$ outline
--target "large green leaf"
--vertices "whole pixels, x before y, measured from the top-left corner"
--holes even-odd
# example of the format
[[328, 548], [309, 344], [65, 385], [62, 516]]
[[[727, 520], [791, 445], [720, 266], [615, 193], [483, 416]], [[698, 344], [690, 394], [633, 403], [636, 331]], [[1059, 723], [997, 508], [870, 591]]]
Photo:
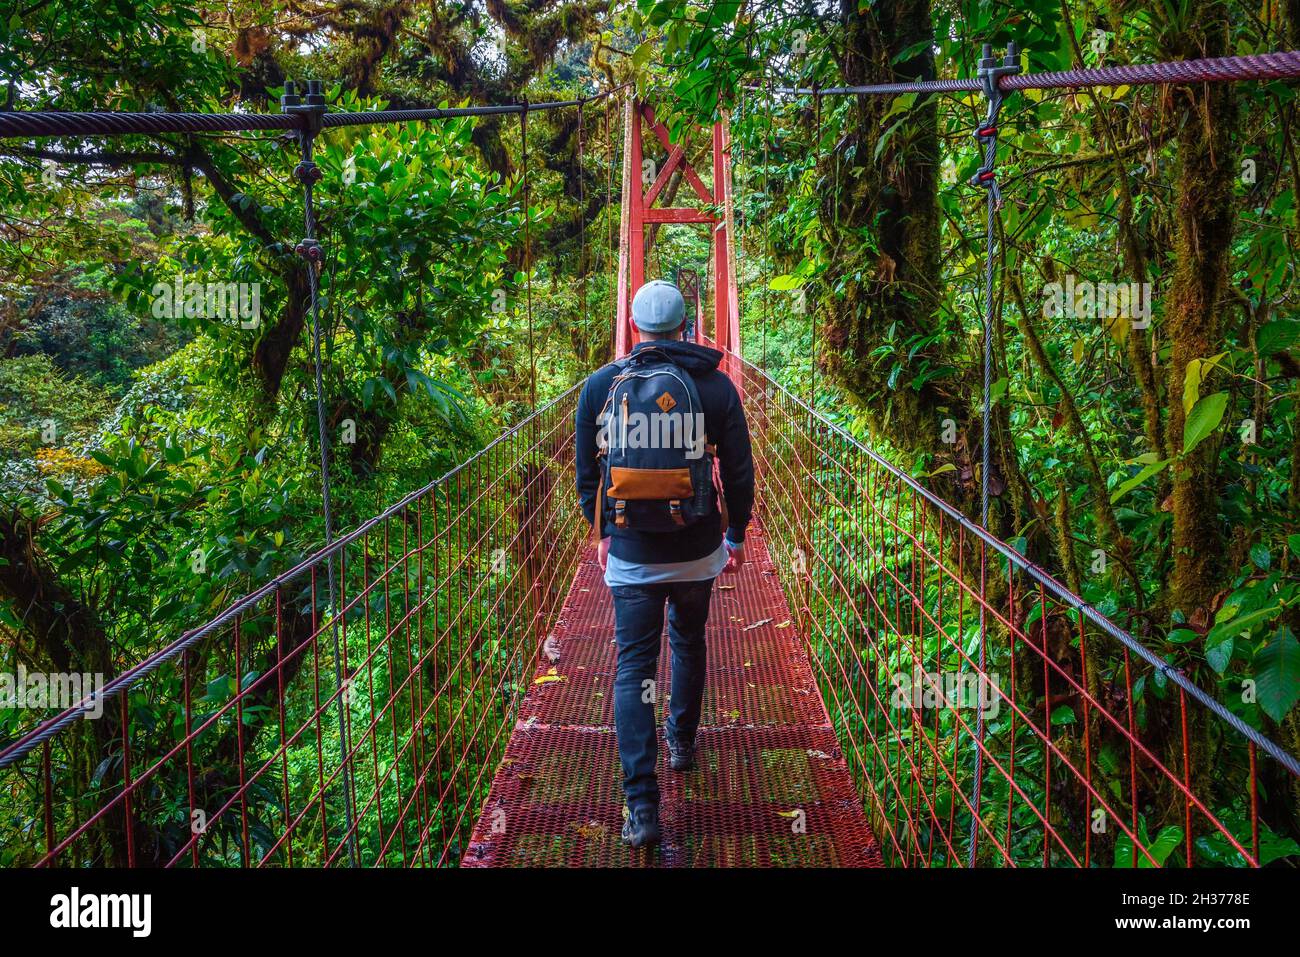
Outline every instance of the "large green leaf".
[[1151, 463], [1127, 480], [1119, 485], [1111, 495], [1111, 503], [1115, 504], [1131, 491], [1167, 466], [1170, 460], [1166, 459]]
[[1236, 617], [1234, 606], [1226, 605], [1220, 611], [1215, 624], [1206, 635], [1205, 643], [1207, 648], [1212, 647], [1227, 638], [1236, 636], [1249, 631], [1255, 626], [1273, 619], [1283, 610], [1282, 605], [1274, 603]]
[[[1137, 865], [1140, 869], [1162, 866], [1183, 840], [1183, 829], [1174, 825], [1163, 827], [1155, 839], [1151, 840], [1147, 830], [1145, 818], [1139, 820], [1138, 836]], [[1116, 842], [1114, 854], [1114, 866], [1120, 868], [1133, 867], [1133, 840], [1126, 834], [1121, 834]], [[1147, 849], [1145, 854], [1141, 848]]]
[[1235, 643], [1233, 637], [1229, 636], [1206, 650], [1206, 660], [1214, 671], [1221, 676], [1225, 673], [1231, 660], [1233, 648]]
[[1207, 359], [1192, 359], [1188, 364], [1185, 370], [1183, 404], [1185, 414], [1189, 414], [1194, 405], [1200, 397], [1200, 387], [1204, 380], [1219, 362], [1228, 354], [1221, 353]]
[[1300, 645], [1288, 626], [1282, 624], [1270, 640], [1256, 652], [1254, 661], [1258, 702], [1265, 712], [1276, 721], [1281, 721], [1300, 696]]
[[1221, 424], [1226, 409], [1228, 398], [1228, 392], [1217, 392], [1199, 399], [1188, 414], [1184, 425], [1183, 454], [1188, 455]]
[[1256, 335], [1256, 344], [1258, 352], [1262, 355], [1267, 356], [1292, 348], [1300, 339], [1300, 321], [1285, 319], [1268, 322], [1261, 326]]

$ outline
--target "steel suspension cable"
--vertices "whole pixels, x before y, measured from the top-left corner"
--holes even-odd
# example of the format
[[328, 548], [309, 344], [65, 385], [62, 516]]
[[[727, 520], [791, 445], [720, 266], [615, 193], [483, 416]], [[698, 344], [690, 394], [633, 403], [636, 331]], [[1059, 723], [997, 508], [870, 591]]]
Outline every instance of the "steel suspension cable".
[[528, 110], [526, 106], [520, 114], [522, 180], [522, 195], [524, 222], [524, 242], [523, 259], [530, 369], [530, 407], [535, 412], [537, 404], [536, 375], [536, 352], [532, 306], [530, 208], [530, 191], [527, 128]]
[[[313, 146], [326, 105], [317, 80], [308, 84], [305, 103], [294, 91], [290, 83], [281, 104], [287, 115], [301, 116], [307, 125], [299, 132], [301, 159], [293, 173], [303, 186], [304, 218], [304, 237], [294, 250], [302, 257], [308, 277], [316, 409], [320, 455], [321, 495], [326, 549], [333, 545], [334, 535], [331, 496], [330, 449], [324, 395], [319, 286], [319, 273], [323, 263], [323, 250], [316, 238], [316, 218], [314, 208], [314, 184], [322, 178], [322, 173], [313, 160]], [[350, 862], [355, 868], [359, 862], [353, 823], [353, 786], [349, 758], [350, 748], [346, 705], [347, 693], [344, 681], [338, 618], [335, 608], [334, 554], [329, 553], [326, 560], [327, 586], [326, 613], [329, 617], [332, 643], [336, 714], [339, 726], [340, 767], [344, 793], [345, 823]], [[322, 792], [319, 800], [324, 803], [326, 795]]]
[[[1002, 78], [998, 84], [1003, 91], [1104, 86], [1178, 84], [1300, 78], [1300, 51], [1281, 51], [1261, 54], [1032, 73]], [[302, 119], [286, 114], [159, 112], [0, 111], [0, 137], [274, 130], [304, 129]], [[536, 103], [359, 112], [325, 114], [320, 125], [326, 128], [476, 116], [501, 115], [576, 107], [580, 99]], [[819, 88], [819, 95], [981, 92], [978, 77]], [[814, 90], [800, 87], [771, 87], [768, 94], [809, 95]], [[631, 85], [625, 83], [587, 99], [591, 101], [607, 98]]]
[[[160, 112], [68, 111], [0, 111], [0, 137], [112, 135], [189, 132], [225, 132], [267, 130], [306, 130], [305, 122], [298, 114]], [[319, 119], [319, 127], [327, 128], [385, 124], [462, 117], [508, 115], [576, 107], [582, 103], [606, 99], [630, 85], [623, 84], [587, 98], [544, 102], [442, 108], [326, 113]], [[293, 81], [286, 81], [285, 95], [295, 96]]]
[[[999, 87], [1004, 93], [1017, 90], [1113, 86], [1180, 84], [1299, 78], [1300, 74], [1300, 51], [1281, 51], [1241, 56], [1107, 66], [1094, 68], [1022, 74], [999, 79]], [[905, 93], [933, 93], [982, 92], [981, 80], [968, 78], [829, 87], [821, 89], [821, 95], [893, 95]], [[799, 87], [775, 87], [771, 92], [788, 95], [811, 95], [815, 89]]]
[[[806, 292], [800, 287], [805, 311], [809, 318], [810, 330], [810, 360], [808, 406], [811, 412], [807, 426], [808, 458], [806, 469], [805, 508], [807, 515], [807, 527], [804, 531], [809, 553], [804, 557], [804, 604], [808, 617], [808, 636], [810, 643], [814, 632], [812, 602], [813, 582], [813, 557], [816, 552], [816, 523], [813, 511], [816, 473], [815, 460], [818, 448], [815, 438], [817, 427], [816, 375], [817, 359], [817, 305], [808, 305]], [[814, 87], [813, 175], [812, 192], [820, 211], [817, 184], [821, 161], [821, 99]]]
[[[736, 126], [734, 115], [728, 125], [729, 140], [734, 146], [736, 155], [734, 163], [730, 163], [728, 168], [731, 181], [732, 215], [732, 224], [736, 229], [735, 263], [732, 274], [737, 287], [737, 317], [738, 329], [743, 311], [743, 296], [740, 289], [739, 262], [749, 262], [744, 250], [745, 238], [749, 232], [750, 217], [746, 215], [743, 229], [737, 225], [736, 211], [739, 207], [737, 199], [743, 192], [748, 193], [748, 183], [733, 174], [737, 168], [747, 171], [745, 147], [747, 138], [743, 136], [736, 137], [733, 132]], [[738, 112], [740, 120], [748, 124], [749, 117], [746, 91], [742, 88], [740, 92]]]
[[584, 108], [581, 101], [578, 108], [577, 146], [579, 242], [580, 291], [579, 319], [584, 325], [584, 341], [586, 341], [585, 326], [587, 315], [587, 268], [585, 208], [584, 125]]
[[[984, 44], [978, 74], [987, 107], [986, 117], [973, 135], [984, 150], [983, 164], [970, 180], [971, 185], [984, 188], [986, 211], [986, 266], [984, 280], [984, 306], [983, 325], [980, 506], [980, 526], [988, 531], [989, 524], [992, 460], [991, 437], [991, 391], [993, 379], [993, 334], [995, 320], [996, 244], [998, 213], [1003, 203], [995, 172], [998, 137], [998, 123], [1003, 100], [1000, 81], [1014, 76], [1019, 70], [1019, 58], [1016, 45], [1011, 42], [1001, 63], [993, 56], [991, 44]], [[983, 767], [984, 715], [977, 710], [976, 716], [972, 808], [967, 864], [974, 867], [978, 846]], [[977, 669], [981, 681], [986, 672], [987, 610], [981, 603], [979, 622], [979, 643], [977, 653]], [[980, 584], [983, 591], [988, 575], [988, 548], [980, 544]]]
[[[725, 260], [728, 279], [728, 288], [719, 292], [725, 294], [727, 306], [725, 313], [730, 316], [730, 292], [734, 289], [737, 293], [735, 320], [737, 337], [739, 332], [741, 300], [739, 291], [738, 252], [739, 235], [736, 217], [735, 190], [731, 159], [732, 148], [731, 127], [731, 110], [725, 107], [720, 110], [722, 136], [720, 146], [724, 159], [722, 170], [723, 182], [715, 184], [715, 189], [721, 192], [723, 199], [723, 228], [727, 238]], [[715, 310], [715, 342], [719, 333], [716, 327], [716, 314]], [[728, 330], [728, 343], [732, 335]]]
[[641, 121], [634, 94], [628, 94], [622, 103], [623, 121], [620, 178], [619, 262], [616, 314], [614, 318], [615, 326], [614, 348], [616, 353], [618, 346], [619, 336], [628, 334], [628, 330], [619, 327], [619, 313], [630, 316], [630, 299], [633, 290], [623, 287], [624, 280], [630, 282], [630, 274], [625, 276], [622, 270], [624, 252], [630, 249], [632, 191], [639, 188], [636, 179], [639, 171], [629, 168], [634, 130], [638, 128]]
[[763, 219], [763, 230], [765, 253], [763, 268], [763, 320], [761, 342], [762, 367], [767, 368], [767, 345], [768, 327], [770, 323], [770, 283], [772, 248], [770, 232], [770, 219], [773, 208], [770, 189], [770, 152], [772, 128], [772, 96], [767, 98], [767, 120], [764, 138], [763, 169], [764, 178], [763, 193], [767, 212]]
[[[985, 295], [983, 323], [982, 414], [980, 504], [980, 525], [987, 530], [989, 525], [991, 453], [990, 398], [992, 381], [995, 263], [994, 243], [997, 212], [999, 204], [993, 188], [986, 190], [986, 246]], [[976, 708], [975, 760], [969, 847], [967, 865], [974, 866], [978, 841], [979, 808], [983, 769], [983, 751], [984, 723], [982, 710]], [[977, 654], [977, 668], [980, 676], [985, 675], [986, 659], [987, 619], [986, 609], [982, 603], [979, 610], [979, 642]], [[980, 556], [981, 590], [987, 578], [987, 550], [981, 543]], [[989, 148], [992, 152], [996, 147], [994, 142]], [[990, 152], [988, 161], [993, 160]]]
[[617, 305], [616, 299], [617, 279], [614, 255], [615, 249], [612, 197], [615, 165], [615, 154], [611, 128], [612, 99], [607, 98], [605, 102], [604, 117], [604, 129], [608, 152], [607, 173], [607, 192], [605, 212], [607, 223], [607, 243], [605, 249], [605, 266], [608, 273], [607, 288], [607, 307], [610, 311], [609, 324], [610, 335], [609, 354], [611, 358], [616, 347]]
[[[815, 85], [813, 91], [815, 123], [813, 168], [814, 172], [813, 191], [814, 197], [820, 210], [820, 200], [817, 188], [817, 178], [822, 160], [822, 98]], [[810, 323], [810, 351], [811, 355], [809, 395], [811, 408], [816, 410], [817, 406], [816, 382], [817, 364], [817, 308], [815, 304], [809, 311]]]

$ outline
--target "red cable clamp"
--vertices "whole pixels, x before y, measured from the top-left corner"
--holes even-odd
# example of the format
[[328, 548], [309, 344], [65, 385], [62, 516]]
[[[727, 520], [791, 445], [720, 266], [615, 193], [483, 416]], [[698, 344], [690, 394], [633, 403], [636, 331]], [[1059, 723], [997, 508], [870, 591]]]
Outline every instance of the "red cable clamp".
[[998, 131], [997, 121], [1003, 101], [999, 78], [1020, 72], [1019, 57], [1016, 44], [1010, 41], [1001, 65], [993, 55], [991, 44], [984, 44], [982, 58], [979, 64], [977, 73], [988, 107], [984, 122], [975, 132], [975, 137], [985, 150], [984, 162], [980, 168], [970, 179], [970, 184], [990, 189], [996, 208], [1001, 208], [1002, 200], [994, 169]]

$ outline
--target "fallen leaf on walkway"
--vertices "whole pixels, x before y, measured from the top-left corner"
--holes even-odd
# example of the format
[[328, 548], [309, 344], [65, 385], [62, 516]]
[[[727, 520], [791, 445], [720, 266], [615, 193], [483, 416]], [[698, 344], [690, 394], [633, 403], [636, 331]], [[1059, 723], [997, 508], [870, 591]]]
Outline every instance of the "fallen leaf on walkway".
[[734, 590], [737, 586], [733, 584], [726, 584], [717, 586], [717, 589], [721, 591]]
[[766, 618], [749, 625], [742, 630], [749, 631], [770, 623], [775, 619], [770, 618]]
[[807, 752], [808, 757], [820, 759], [828, 759], [831, 757], [828, 753], [815, 749], [808, 749]]
[[606, 836], [608, 832], [607, 827], [598, 821], [593, 820], [583, 823], [573, 822], [569, 826], [583, 837], [588, 839], [599, 838]]
[[789, 811], [778, 811], [777, 813], [782, 817], [791, 819], [799, 817], [802, 812], [800, 809], [796, 809]]
[[791, 620], [786, 620], [780, 624], [776, 625], [776, 628], [781, 629], [787, 628], [792, 624]]
[[534, 682], [535, 685], [541, 685], [556, 682], [567, 682], [567, 676], [558, 675], [556, 667], [549, 668], [548, 674], [537, 677]]

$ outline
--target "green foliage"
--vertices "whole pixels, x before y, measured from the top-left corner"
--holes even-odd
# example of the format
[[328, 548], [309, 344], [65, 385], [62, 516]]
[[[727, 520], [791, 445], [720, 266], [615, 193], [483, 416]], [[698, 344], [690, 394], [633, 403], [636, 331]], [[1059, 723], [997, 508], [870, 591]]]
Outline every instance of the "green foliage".
[[41, 453], [68, 446], [75, 447], [86, 439], [111, 408], [110, 400], [99, 388], [79, 376], [66, 374], [44, 353], [0, 360], [0, 450], [6, 467], [1, 482], [6, 485], [32, 478], [26, 466], [54, 463], [48, 454], [42, 458]]
[[139, 320], [119, 303], [103, 299], [63, 301], [27, 323], [15, 338], [15, 352], [48, 356], [63, 370], [88, 379], [109, 391], [120, 392], [128, 385], [135, 370], [165, 357], [175, 351], [183, 340], [177, 329], [149, 319]]

